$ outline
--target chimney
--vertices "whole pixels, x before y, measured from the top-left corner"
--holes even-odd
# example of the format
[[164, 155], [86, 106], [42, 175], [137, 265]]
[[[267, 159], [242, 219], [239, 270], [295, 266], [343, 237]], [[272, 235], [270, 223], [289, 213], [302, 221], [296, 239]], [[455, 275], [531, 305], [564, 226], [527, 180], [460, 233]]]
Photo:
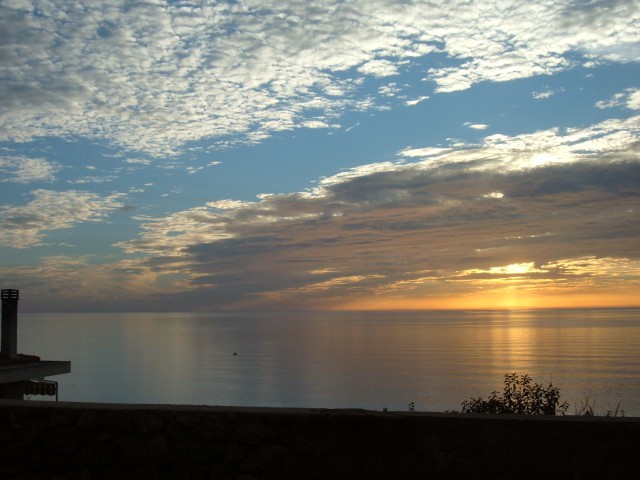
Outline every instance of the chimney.
[[0, 355], [10, 358], [17, 358], [17, 316], [18, 308], [19, 290], [13, 289], [4, 289], [1, 291], [2, 309], [1, 338], [1, 348]]

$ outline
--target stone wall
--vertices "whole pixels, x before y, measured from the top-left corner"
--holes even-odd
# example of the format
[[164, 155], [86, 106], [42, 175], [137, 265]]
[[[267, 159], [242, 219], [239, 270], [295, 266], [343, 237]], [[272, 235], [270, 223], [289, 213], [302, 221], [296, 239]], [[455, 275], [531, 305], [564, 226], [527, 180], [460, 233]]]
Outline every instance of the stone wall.
[[226, 479], [235, 480], [270, 479], [447, 479], [451, 478], [536, 479], [640, 478], [637, 457], [640, 450], [640, 418], [618, 419], [572, 417], [535, 417], [379, 412], [352, 410], [312, 410], [142, 405], [105, 405], [2, 400], [0, 404], [0, 479]]

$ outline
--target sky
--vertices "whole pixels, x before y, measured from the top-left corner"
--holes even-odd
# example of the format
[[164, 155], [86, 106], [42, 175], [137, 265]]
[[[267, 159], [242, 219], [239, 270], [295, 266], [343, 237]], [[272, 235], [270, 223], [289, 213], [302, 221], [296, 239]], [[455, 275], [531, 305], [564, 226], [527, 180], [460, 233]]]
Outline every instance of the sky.
[[31, 311], [164, 311], [599, 307], [640, 305], [640, 3], [634, 0], [448, 1], [373, 0], [95, 1], [0, 0], [0, 287], [21, 289], [21, 308]]

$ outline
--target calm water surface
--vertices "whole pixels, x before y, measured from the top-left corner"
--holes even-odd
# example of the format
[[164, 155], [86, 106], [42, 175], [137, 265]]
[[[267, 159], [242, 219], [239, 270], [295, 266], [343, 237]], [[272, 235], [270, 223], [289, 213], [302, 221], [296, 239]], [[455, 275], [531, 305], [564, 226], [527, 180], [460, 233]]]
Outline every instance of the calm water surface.
[[170, 403], [249, 406], [278, 406], [406, 410], [409, 402], [414, 402], [417, 410], [436, 411], [460, 409], [460, 402], [472, 396], [486, 396], [493, 390], [501, 390], [505, 372], [529, 373], [535, 382], [559, 386], [562, 399], [570, 401], [570, 414], [587, 398], [599, 414], [615, 408], [619, 401], [627, 416], [640, 416], [640, 309], [600, 310], [407, 312], [352, 312], [236, 314], [152, 313], [111, 314], [21, 314], [19, 322], [19, 351], [41, 355], [44, 359], [72, 361], [72, 373], [52, 378], [60, 382], [60, 400], [127, 403]]

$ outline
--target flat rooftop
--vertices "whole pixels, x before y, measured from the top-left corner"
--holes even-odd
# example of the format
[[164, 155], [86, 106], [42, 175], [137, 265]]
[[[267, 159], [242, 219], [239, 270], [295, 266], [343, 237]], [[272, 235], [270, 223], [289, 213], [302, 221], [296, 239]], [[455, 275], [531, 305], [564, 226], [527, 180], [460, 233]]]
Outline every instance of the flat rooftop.
[[46, 377], [56, 375], [70, 373], [71, 369], [71, 361], [63, 361], [41, 360], [37, 357], [20, 356], [16, 359], [11, 359], [4, 357], [0, 357], [0, 384], [16, 382]]

